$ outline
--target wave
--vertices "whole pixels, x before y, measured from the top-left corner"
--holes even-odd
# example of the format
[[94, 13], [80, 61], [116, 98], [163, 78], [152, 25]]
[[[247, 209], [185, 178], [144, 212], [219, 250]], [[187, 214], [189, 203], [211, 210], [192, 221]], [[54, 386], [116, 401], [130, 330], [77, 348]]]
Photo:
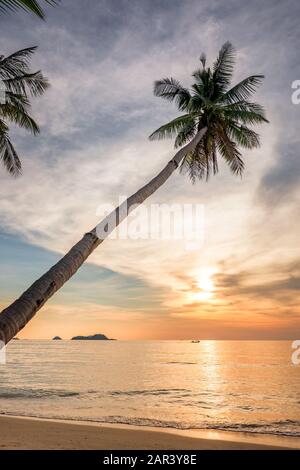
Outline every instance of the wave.
[[217, 423], [213, 424], [209, 423], [202, 423], [198, 425], [196, 423], [192, 426], [186, 423], [180, 423], [172, 421], [168, 421], [143, 418], [129, 418], [118, 416], [111, 416], [101, 419], [101, 422], [136, 425], [137, 426], [147, 426], [156, 427], [173, 428], [183, 430], [194, 430], [198, 429], [227, 431], [238, 432], [243, 432], [259, 434], [266, 434], [295, 437], [300, 437], [300, 421], [296, 421], [286, 420], [271, 422], [267, 424], [253, 423], [237, 423], [229, 424]]
[[262, 423], [240, 423], [226, 424], [216, 425], [210, 426], [211, 429], [218, 430], [253, 433], [260, 434], [268, 434], [281, 436], [300, 437], [300, 421], [284, 420], [261, 424]]
[[112, 396], [135, 396], [139, 395], [148, 396], [167, 395], [175, 393], [185, 392], [189, 392], [189, 390], [185, 389], [175, 388], [171, 388], [173, 389], [151, 389], [141, 390], [111, 391], [110, 394]]
[[[67, 416], [33, 414], [19, 413], [18, 416], [61, 421], [70, 421], [107, 424], [120, 424], [147, 427], [168, 428], [182, 430], [209, 430], [239, 432], [254, 434], [260, 434], [300, 438], [300, 420], [284, 420], [271, 422], [266, 424], [254, 423], [235, 423], [231, 424], [217, 423], [194, 423], [193, 425], [186, 423], [179, 423], [175, 421], [171, 421], [147, 418], [118, 416], [116, 415], [92, 418], [79, 416], [75, 416], [71, 417]], [[0, 411], [0, 415], [7, 416], [16, 416], [15, 412], [4, 411]]]
[[[74, 397], [88, 395], [95, 395], [99, 397], [106, 396], [101, 391], [89, 390], [81, 393], [73, 391], [69, 391], [56, 389], [49, 389], [25, 388], [23, 389], [11, 387], [0, 388], [0, 399], [27, 399], [57, 398]], [[107, 395], [112, 397], [133, 396], [149, 396], [170, 395], [189, 396], [190, 390], [182, 388], [163, 388], [161, 389], [153, 389], [131, 390], [114, 390], [106, 393]]]
[[168, 362], [163, 363], [166, 364], [181, 365], [197, 365], [197, 362], [184, 362], [174, 361], [170, 361]]
[[63, 398], [79, 396], [81, 394], [76, 392], [70, 391], [50, 389], [34, 389], [28, 388], [24, 389], [14, 388], [0, 388], [0, 399], [36, 399], [48, 398], [46, 399], [53, 398]]

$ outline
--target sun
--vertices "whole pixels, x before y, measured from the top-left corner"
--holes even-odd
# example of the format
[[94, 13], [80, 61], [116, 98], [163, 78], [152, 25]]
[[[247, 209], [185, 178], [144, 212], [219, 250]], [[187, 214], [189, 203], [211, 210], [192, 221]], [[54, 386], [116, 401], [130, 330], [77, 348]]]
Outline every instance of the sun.
[[202, 290], [208, 292], [209, 292], [213, 291], [214, 287], [214, 285], [210, 275], [208, 274], [200, 277], [198, 281], [198, 287]]
[[211, 299], [214, 297], [215, 285], [214, 287], [213, 277], [214, 271], [210, 269], [202, 269], [196, 276], [196, 285], [199, 290], [194, 290], [193, 295], [192, 293], [194, 301], [206, 301]]

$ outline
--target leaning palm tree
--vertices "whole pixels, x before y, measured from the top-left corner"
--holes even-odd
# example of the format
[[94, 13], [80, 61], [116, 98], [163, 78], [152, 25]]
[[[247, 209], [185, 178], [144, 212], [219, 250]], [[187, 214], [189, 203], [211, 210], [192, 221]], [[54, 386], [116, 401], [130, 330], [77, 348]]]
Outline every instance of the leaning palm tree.
[[[37, 0], [0, 0], [0, 13], [2, 13], [19, 10], [20, 9], [33, 13], [42, 19], [45, 19], [45, 15], [43, 10], [40, 4]], [[57, 4], [61, 0], [45, 0], [46, 3], [53, 5]]]
[[38, 96], [42, 95], [49, 85], [47, 80], [40, 71], [32, 72], [29, 67], [29, 63], [31, 56], [37, 47], [30, 47], [16, 52], [6, 57], [0, 55], [0, 153], [0, 157], [7, 171], [15, 177], [21, 172], [21, 162], [17, 152], [12, 143], [9, 137], [9, 129], [8, 124], [12, 123], [35, 134], [39, 133], [39, 127], [30, 114], [30, 96]]
[[263, 79], [262, 75], [249, 76], [231, 88], [230, 87], [233, 72], [235, 53], [230, 43], [226, 43], [221, 49], [212, 68], [206, 66], [206, 60], [203, 54], [200, 59], [201, 67], [193, 73], [194, 83], [190, 90], [184, 87], [177, 81], [171, 78], [155, 82], [154, 91], [155, 95], [176, 103], [180, 112], [185, 113], [164, 125], [151, 134], [150, 139], [176, 136], [175, 147], [181, 147], [157, 176], [130, 197], [83, 237], [63, 258], [38, 280], [14, 302], [0, 314], [0, 339], [6, 343], [22, 329], [53, 294], [70, 279], [89, 256], [137, 205], [141, 204], [159, 188], [160, 188], [178, 167], [188, 170], [193, 182], [198, 178], [208, 177], [210, 173], [216, 173], [218, 168], [218, 155], [225, 160], [234, 174], [241, 174], [244, 166], [239, 147], [250, 149], [259, 146], [259, 135], [247, 126], [267, 122], [263, 108], [249, 100]]

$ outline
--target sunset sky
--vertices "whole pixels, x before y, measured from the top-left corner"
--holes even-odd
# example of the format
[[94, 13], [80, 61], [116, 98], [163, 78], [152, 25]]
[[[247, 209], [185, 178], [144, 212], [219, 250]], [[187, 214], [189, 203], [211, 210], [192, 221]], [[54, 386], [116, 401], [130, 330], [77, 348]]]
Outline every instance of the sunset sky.
[[153, 80], [173, 76], [189, 86], [203, 50], [211, 63], [224, 42], [230, 40], [237, 50], [236, 82], [248, 75], [262, 73], [266, 77], [255, 98], [265, 107], [270, 124], [259, 127], [262, 143], [261, 148], [244, 153], [246, 168], [243, 178], [233, 177], [222, 163], [217, 177], [192, 185], [186, 176], [176, 173], [147, 203], [204, 204], [204, 243], [193, 249], [188, 249], [184, 240], [107, 240], [92, 256], [89, 261], [65, 287], [52, 298], [20, 334], [20, 338], [50, 338], [56, 335], [66, 338], [79, 334], [103, 333], [110, 337], [122, 339], [300, 339], [300, 259], [299, 238], [300, 168], [299, 145], [300, 105], [291, 104], [292, 82], [300, 78], [299, 44], [300, 36], [299, 24], [300, 4], [297, 0], [241, 2], [237, 0], [112, 0], [86, 1], [62, 0], [62, 6], [47, 9], [46, 23], [23, 12], [0, 17], [1, 54], [7, 54], [32, 45], [40, 46], [33, 59], [33, 69], [42, 69], [52, 85], [43, 97], [34, 100], [34, 114], [42, 129], [37, 138], [14, 128], [12, 136], [23, 162], [23, 176], [15, 180], [0, 168], [0, 307], [4, 308], [42, 274], [86, 232], [98, 223], [97, 208], [104, 203], [118, 204], [119, 196], [128, 196], [153, 177], [174, 154], [172, 141], [149, 142], [148, 135], [159, 126], [178, 115], [174, 105], [153, 96]]

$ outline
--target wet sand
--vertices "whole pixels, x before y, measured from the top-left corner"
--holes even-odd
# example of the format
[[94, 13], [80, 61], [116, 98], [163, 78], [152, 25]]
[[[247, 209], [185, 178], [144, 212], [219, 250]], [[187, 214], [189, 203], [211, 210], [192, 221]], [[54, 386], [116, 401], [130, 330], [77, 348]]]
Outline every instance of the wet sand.
[[224, 449], [241, 450], [296, 448], [299, 443], [297, 439], [281, 438], [274, 438], [267, 436], [251, 436], [240, 433], [232, 433], [212, 431], [179, 431], [164, 429], [116, 425], [94, 424], [25, 418], [0, 416], [0, 449], [29, 449], [86, 450], [90, 449], [115, 450], [136, 450], [140, 449], [151, 450], [172, 450], [176, 449], [189, 450], [220, 450]]

